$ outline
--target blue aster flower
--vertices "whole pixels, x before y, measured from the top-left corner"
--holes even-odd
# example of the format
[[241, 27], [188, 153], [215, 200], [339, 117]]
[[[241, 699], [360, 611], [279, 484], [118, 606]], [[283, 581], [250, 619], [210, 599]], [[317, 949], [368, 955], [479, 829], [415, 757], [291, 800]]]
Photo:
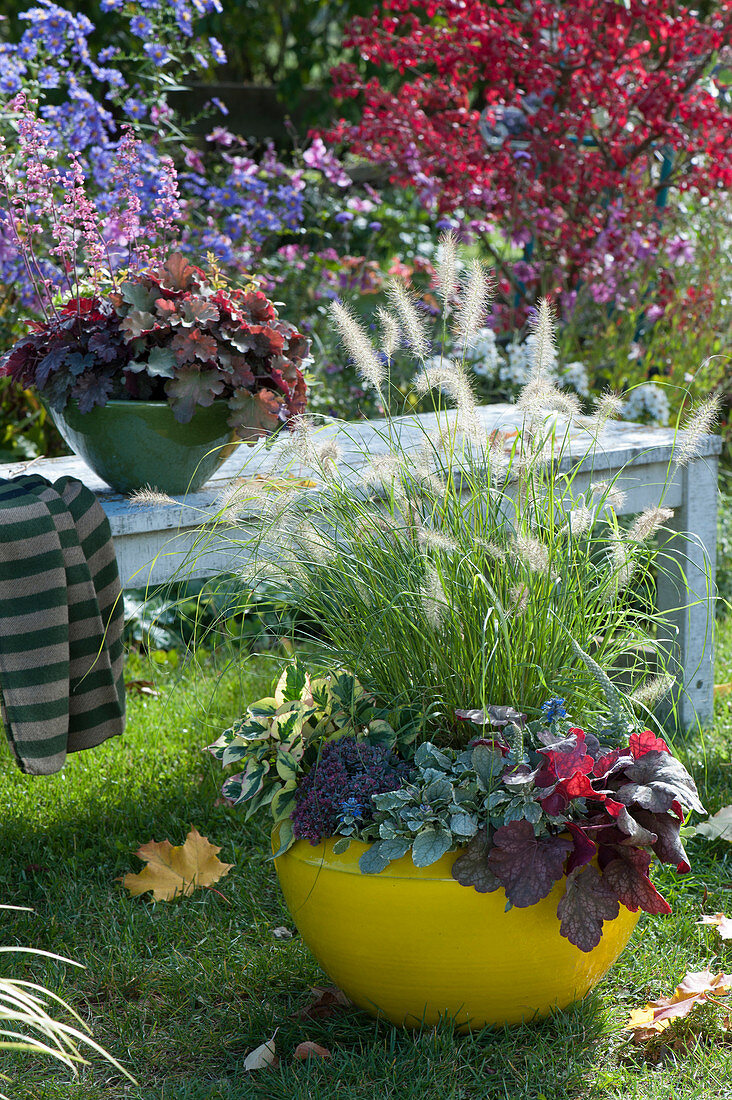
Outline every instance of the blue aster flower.
[[169, 58], [169, 53], [165, 46], [161, 43], [147, 43], [142, 47], [145, 54], [158, 64], [164, 64]]
[[134, 16], [130, 21], [130, 29], [132, 33], [141, 38], [148, 38], [153, 32], [153, 26], [150, 20], [144, 16], [139, 14]]

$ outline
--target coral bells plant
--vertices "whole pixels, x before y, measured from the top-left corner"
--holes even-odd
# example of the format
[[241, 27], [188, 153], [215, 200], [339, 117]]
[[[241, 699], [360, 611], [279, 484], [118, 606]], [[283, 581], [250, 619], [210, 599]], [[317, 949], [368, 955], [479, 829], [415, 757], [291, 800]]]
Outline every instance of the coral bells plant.
[[[44, 143], [44, 129], [21, 95], [16, 102], [20, 120], [19, 154], [14, 157], [0, 146], [0, 177], [6, 195], [8, 223], [43, 310], [43, 320], [29, 322], [31, 331], [0, 358], [0, 375], [9, 375], [24, 387], [35, 387], [57, 412], [74, 400], [83, 414], [111, 399], [167, 400], [179, 422], [190, 422], [197, 406], [209, 406], [217, 398], [229, 402], [229, 422], [243, 440], [271, 433], [305, 408], [305, 384], [301, 367], [308, 354], [308, 341], [291, 325], [279, 319], [273, 304], [253, 281], [243, 289], [231, 288], [213, 263], [208, 274], [169, 248], [179, 212], [176, 173], [170, 161], [158, 184], [157, 200], [150, 216], [141, 217], [139, 144], [129, 131], [118, 147], [117, 165], [124, 202], [111, 240], [86, 194], [80, 161], [72, 155], [68, 169], [57, 168], [56, 157]], [[48, 266], [36, 255], [35, 240], [47, 231], [55, 242], [50, 251], [58, 266]]]

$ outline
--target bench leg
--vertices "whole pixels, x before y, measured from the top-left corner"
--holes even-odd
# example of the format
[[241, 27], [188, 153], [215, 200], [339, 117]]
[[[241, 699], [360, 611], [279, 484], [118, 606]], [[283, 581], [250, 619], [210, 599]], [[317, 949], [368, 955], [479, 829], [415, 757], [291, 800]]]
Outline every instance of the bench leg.
[[717, 524], [717, 458], [693, 459], [682, 472], [683, 484], [682, 503], [667, 526], [678, 534], [669, 538], [659, 559], [658, 608], [666, 615], [667, 627], [658, 633], [669, 658], [669, 668], [677, 677], [676, 701], [678, 725], [684, 729], [711, 726], [713, 719], [715, 587]]

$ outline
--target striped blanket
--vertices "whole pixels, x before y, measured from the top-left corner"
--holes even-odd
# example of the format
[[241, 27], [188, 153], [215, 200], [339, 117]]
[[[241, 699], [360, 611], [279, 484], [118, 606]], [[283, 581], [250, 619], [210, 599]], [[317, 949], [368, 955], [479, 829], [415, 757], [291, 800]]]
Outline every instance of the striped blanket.
[[116, 558], [106, 515], [93, 494], [75, 478], [63, 477], [52, 485], [39, 475], [31, 474], [0, 481], [0, 692], [7, 736], [21, 770], [30, 774], [50, 774], [63, 768], [67, 753], [88, 748], [123, 732], [125, 717], [122, 634], [123, 612]]

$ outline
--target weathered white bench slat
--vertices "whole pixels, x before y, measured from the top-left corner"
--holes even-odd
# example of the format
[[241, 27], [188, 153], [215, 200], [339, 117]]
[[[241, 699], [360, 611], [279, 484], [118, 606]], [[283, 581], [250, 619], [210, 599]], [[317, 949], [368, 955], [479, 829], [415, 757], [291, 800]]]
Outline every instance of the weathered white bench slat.
[[[668, 481], [674, 434], [670, 429], [651, 428], [619, 422], [609, 422], [597, 442], [580, 424], [572, 429], [568, 462], [583, 458], [582, 468], [573, 485], [578, 493], [594, 482], [620, 475], [617, 484], [625, 492], [624, 514], [634, 514], [659, 503], [662, 492], [665, 505], [675, 509], [672, 529], [692, 534], [691, 540], [679, 537], [665, 547], [666, 566], [658, 580], [659, 605], [670, 621], [679, 673], [684, 687], [679, 703], [680, 721], [685, 725], [711, 722], [713, 695], [713, 600], [716, 545], [717, 465], [722, 442], [717, 436], [703, 436], [696, 456]], [[177, 575], [200, 579], [237, 566], [229, 542], [193, 547], [202, 523], [217, 512], [222, 495], [235, 478], [283, 472], [287, 462], [280, 441], [269, 446], [239, 447], [202, 490], [180, 498], [178, 505], [132, 506], [127, 498], [113, 492], [77, 457], [33, 461], [31, 469], [52, 480], [66, 474], [76, 476], [97, 494], [110, 520], [123, 585], [129, 588], [164, 583]], [[388, 446], [385, 421], [366, 421], [344, 425], [329, 425], [321, 430], [324, 437], [337, 434], [345, 464], [357, 471], [364, 454], [386, 453]], [[419, 427], [412, 416], [397, 423], [402, 446], [417, 451], [425, 434], [437, 435], [435, 414], [422, 414]], [[479, 410], [486, 432], [514, 427], [520, 418], [515, 406], [491, 405]], [[12, 477], [29, 467], [26, 463], [0, 466], [1, 477]], [[307, 476], [308, 470], [297, 467], [292, 472]]]

